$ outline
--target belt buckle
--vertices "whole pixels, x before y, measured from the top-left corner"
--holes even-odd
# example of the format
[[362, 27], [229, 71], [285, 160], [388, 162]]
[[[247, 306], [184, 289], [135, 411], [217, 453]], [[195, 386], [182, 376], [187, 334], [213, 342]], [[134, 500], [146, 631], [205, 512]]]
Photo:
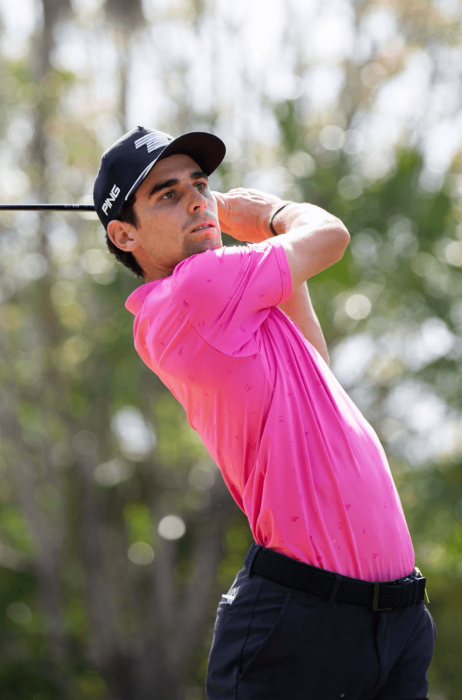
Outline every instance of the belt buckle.
[[379, 597], [379, 588], [382, 583], [388, 583], [386, 582], [376, 582], [374, 585], [373, 609], [375, 611], [379, 611], [379, 612], [392, 610], [394, 608], [380, 608], [378, 607]]
[[426, 581], [425, 577], [423, 575], [420, 570], [417, 566], [415, 566], [414, 571], [416, 572], [418, 580], [419, 578], [423, 578], [425, 579], [424, 598], [428, 605], [430, 602], [427, 590]]

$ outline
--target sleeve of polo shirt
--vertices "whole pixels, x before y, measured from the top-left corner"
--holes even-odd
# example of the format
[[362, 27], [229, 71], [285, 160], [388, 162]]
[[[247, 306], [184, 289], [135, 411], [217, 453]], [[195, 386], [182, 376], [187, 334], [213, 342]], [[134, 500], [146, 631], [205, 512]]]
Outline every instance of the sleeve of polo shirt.
[[251, 354], [256, 351], [255, 333], [268, 315], [272, 307], [289, 298], [292, 293], [292, 280], [285, 250], [275, 241], [243, 246], [227, 247], [198, 254], [181, 262], [173, 272], [172, 289], [175, 300], [190, 323], [207, 343], [232, 356]]

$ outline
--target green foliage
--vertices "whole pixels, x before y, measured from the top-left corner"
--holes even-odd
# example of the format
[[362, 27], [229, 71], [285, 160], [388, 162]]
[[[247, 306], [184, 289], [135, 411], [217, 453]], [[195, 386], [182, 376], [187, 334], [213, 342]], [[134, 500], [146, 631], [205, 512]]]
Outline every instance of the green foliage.
[[242, 563], [249, 548], [253, 541], [245, 516], [239, 514], [227, 530], [224, 545], [224, 556], [221, 562], [218, 574], [221, 586], [224, 591], [229, 589], [237, 573], [242, 567]]
[[[201, 699], [218, 595], [229, 588], [252, 540], [246, 519], [220, 488], [221, 480], [182, 410], [165, 386], [141, 363], [133, 348], [130, 317], [123, 304], [136, 283], [106, 252], [100, 223], [76, 216], [3, 216], [0, 225], [0, 261], [2, 274], [0, 394], [0, 684], [3, 700], [103, 699], [148, 697]], [[349, 340], [366, 336], [374, 342], [375, 355], [346, 388], [376, 429], [386, 447], [416, 549], [417, 562], [428, 579], [432, 613], [440, 633], [429, 679], [442, 700], [456, 700], [460, 695], [462, 675], [457, 653], [461, 643], [462, 509], [460, 429], [462, 297], [461, 210], [457, 185], [461, 165], [456, 159], [443, 187], [422, 187], [423, 155], [405, 146], [396, 151], [394, 168], [379, 180], [365, 177], [358, 160], [340, 149], [324, 149], [319, 132], [331, 120], [346, 126], [371, 105], [365, 100], [315, 122], [302, 99], [272, 104], [264, 95], [267, 114], [275, 117], [281, 136], [277, 158], [247, 141], [241, 162], [226, 161], [219, 172], [224, 189], [241, 185], [246, 168], [270, 162], [287, 169], [288, 193], [326, 208], [344, 220], [351, 233], [351, 246], [340, 262], [309, 281], [310, 292], [334, 358], [345, 353]], [[112, 0], [85, 17], [91, 3], [80, 4], [68, 21], [81, 40], [90, 46], [90, 29], [115, 52], [120, 90], [118, 107], [89, 76], [61, 69], [55, 52], [66, 28], [57, 3], [44, 2], [45, 22], [32, 38], [29, 53], [16, 60], [4, 60], [0, 68], [0, 137], [13, 165], [27, 178], [17, 197], [77, 201], [89, 193], [107, 133], [117, 134], [124, 119], [131, 42], [141, 52], [142, 4]], [[418, 460], [408, 446], [431, 443], [431, 436], [416, 428], [417, 393], [397, 417], [387, 403], [396, 389], [409, 384], [431, 392], [445, 407], [448, 423], [454, 421], [455, 433]], [[212, 128], [229, 108], [219, 104], [205, 115], [193, 114], [188, 102], [185, 66], [164, 63], [164, 51], [155, 58], [165, 76], [164, 92], [175, 97], [161, 117], [175, 134], [172, 114], [178, 114], [178, 130], [199, 122]], [[156, 433], [156, 447], [141, 455], [127, 449], [113, 422], [117, 414], [128, 407], [136, 409], [140, 424]], [[166, 6], [164, 15], [186, 32], [184, 21], [210, 37], [210, 8], [202, 1]], [[414, 357], [428, 341], [420, 332], [425, 323], [437, 319], [454, 338], [453, 348], [419, 363]], [[198, 618], [191, 632], [191, 650], [168, 676], [167, 645], [180, 648], [186, 619]], [[187, 530], [178, 540], [162, 539], [157, 529], [163, 517], [179, 517]], [[404, 37], [416, 12], [427, 34], [432, 23], [420, 19], [419, 2], [396, 9], [405, 16]], [[396, 47], [382, 62], [391, 76], [407, 53]], [[217, 566], [206, 575], [201, 552], [212, 552]], [[361, 66], [350, 66], [350, 84], [360, 82]], [[398, 350], [398, 338], [414, 343], [412, 353]], [[433, 339], [443, 327], [432, 325], [429, 332]], [[141, 34], [131, 37], [128, 28], [135, 25]], [[363, 9], [355, 5], [358, 25]], [[437, 27], [447, 33], [448, 21]]]
[[29, 529], [22, 513], [14, 505], [2, 505], [0, 508], [0, 534], [3, 541], [21, 552], [25, 554], [30, 554], [32, 550], [32, 543]]
[[145, 503], [134, 501], [128, 501], [124, 507], [123, 512], [123, 516], [126, 526], [128, 543], [132, 544], [138, 542], [143, 542], [147, 544], [152, 544], [153, 525], [150, 511]]

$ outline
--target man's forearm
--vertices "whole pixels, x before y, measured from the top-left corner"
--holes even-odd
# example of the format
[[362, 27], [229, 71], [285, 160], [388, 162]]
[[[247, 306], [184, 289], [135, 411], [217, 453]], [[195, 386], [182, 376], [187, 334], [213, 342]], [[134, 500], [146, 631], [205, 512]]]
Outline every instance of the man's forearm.
[[290, 298], [278, 305], [280, 309], [290, 317], [297, 325], [305, 337], [316, 349], [329, 366], [329, 357], [327, 347], [319, 321], [312, 305], [307, 285], [304, 283], [295, 290]]
[[[279, 308], [287, 314], [297, 325], [305, 337], [316, 349], [329, 366], [329, 357], [326, 342], [318, 319], [314, 310], [306, 282], [295, 288], [291, 297], [286, 301], [279, 304]], [[301, 219], [306, 213], [306, 205], [298, 205], [294, 203], [286, 209], [284, 209], [277, 215], [275, 223], [275, 231], [279, 234], [283, 234], [299, 224]]]

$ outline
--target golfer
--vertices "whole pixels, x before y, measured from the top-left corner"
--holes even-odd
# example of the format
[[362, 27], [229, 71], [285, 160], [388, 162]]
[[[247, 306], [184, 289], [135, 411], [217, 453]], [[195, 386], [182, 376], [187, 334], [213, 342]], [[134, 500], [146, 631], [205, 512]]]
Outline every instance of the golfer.
[[[125, 303], [134, 316], [135, 347], [143, 360], [177, 398], [219, 468], [234, 499], [247, 516], [255, 540], [234, 583], [219, 605], [207, 676], [208, 700], [422, 700], [428, 696], [427, 669], [433, 653], [435, 627], [424, 603], [425, 579], [414, 566], [414, 553], [404, 515], [383, 448], [374, 431], [331, 373], [326, 345], [304, 282], [341, 259], [350, 237], [341, 221], [315, 205], [287, 202], [256, 190], [237, 189], [225, 194], [210, 192], [208, 178], [225, 156], [224, 142], [209, 133], [189, 133], [176, 138], [137, 126], [104, 152], [94, 190], [95, 207], [105, 228], [110, 251], [145, 281]], [[220, 230], [249, 245], [223, 248]]]

